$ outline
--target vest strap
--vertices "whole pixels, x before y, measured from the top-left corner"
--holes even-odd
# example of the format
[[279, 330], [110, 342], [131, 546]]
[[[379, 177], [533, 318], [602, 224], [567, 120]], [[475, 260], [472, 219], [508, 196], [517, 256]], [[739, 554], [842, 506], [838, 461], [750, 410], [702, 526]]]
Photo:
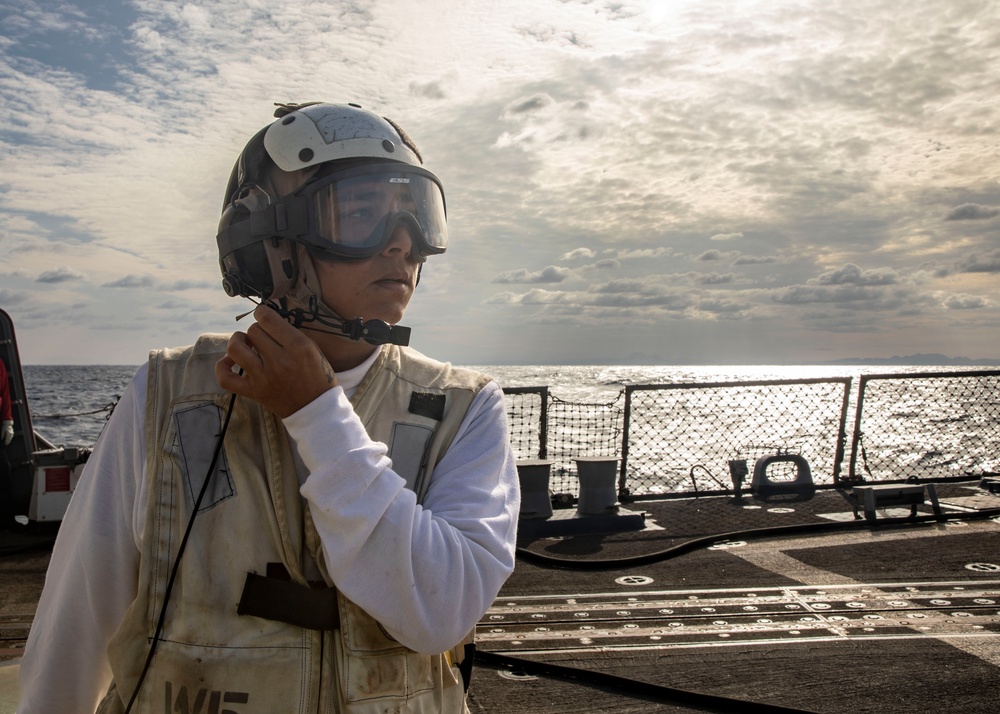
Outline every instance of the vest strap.
[[261, 576], [249, 571], [237, 610], [238, 615], [249, 615], [282, 622], [308, 629], [330, 631], [339, 629], [340, 623], [336, 588], [313, 589], [290, 580]]

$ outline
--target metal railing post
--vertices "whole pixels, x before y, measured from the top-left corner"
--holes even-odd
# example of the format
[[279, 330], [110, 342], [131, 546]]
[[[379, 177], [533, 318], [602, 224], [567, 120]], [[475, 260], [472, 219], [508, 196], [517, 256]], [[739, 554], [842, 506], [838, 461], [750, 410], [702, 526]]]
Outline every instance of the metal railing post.
[[841, 481], [840, 477], [841, 467], [841, 463], [844, 457], [847, 437], [846, 428], [846, 423], [850, 397], [852, 386], [852, 378], [848, 378], [844, 385], [844, 390], [842, 402], [842, 406], [838, 429], [837, 445], [833, 468], [833, 481], [835, 485], [839, 485]]
[[852, 439], [851, 454], [849, 472], [849, 477], [853, 482], [858, 480], [856, 469], [859, 443], [862, 437], [861, 426], [865, 390], [868, 380], [867, 376], [861, 375], [859, 379], [858, 397], [855, 409], [855, 418]]
[[541, 399], [539, 434], [539, 459], [546, 459], [548, 450], [547, 446], [548, 442], [547, 436], [548, 430], [548, 386], [542, 387], [539, 392]]
[[627, 498], [630, 494], [626, 486], [628, 458], [628, 449], [630, 425], [631, 413], [631, 397], [633, 389], [631, 385], [626, 385], [625, 390], [625, 402], [624, 407], [619, 480], [619, 498]]

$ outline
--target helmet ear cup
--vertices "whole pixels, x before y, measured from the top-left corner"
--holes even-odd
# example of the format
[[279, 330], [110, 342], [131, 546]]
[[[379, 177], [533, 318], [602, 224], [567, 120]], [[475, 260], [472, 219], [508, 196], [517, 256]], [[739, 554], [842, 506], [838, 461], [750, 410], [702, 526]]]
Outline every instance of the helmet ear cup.
[[[274, 291], [274, 282], [271, 275], [270, 263], [263, 243], [258, 242], [237, 249], [220, 257], [220, 266], [223, 277], [223, 290], [230, 296], [254, 297], [263, 300], [268, 299]], [[225, 209], [219, 226], [228, 226], [248, 220], [251, 216], [249, 209], [238, 203], [234, 203]]]
[[228, 295], [257, 298], [265, 301], [275, 292], [267, 255], [263, 244], [256, 243], [235, 251], [224, 257], [221, 262], [223, 277], [223, 288]]

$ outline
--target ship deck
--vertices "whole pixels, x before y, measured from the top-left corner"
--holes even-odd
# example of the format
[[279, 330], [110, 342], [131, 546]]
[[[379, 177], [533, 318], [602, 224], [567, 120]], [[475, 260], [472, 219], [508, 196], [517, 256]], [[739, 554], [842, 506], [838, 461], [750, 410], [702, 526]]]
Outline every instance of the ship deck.
[[[522, 523], [517, 569], [477, 628], [479, 650], [468, 701], [472, 712], [593, 712], [798, 711], [830, 713], [940, 711], [995, 712], [1000, 689], [1000, 497], [971, 482], [937, 484], [940, 517], [929, 502], [916, 507], [880, 508], [874, 520], [856, 516], [848, 492], [832, 489], [767, 497], [716, 495], [625, 503], [616, 515], [583, 518], [570, 509], [556, 511], [547, 522]], [[52, 528], [0, 536], [0, 691], [10, 694], [17, 663], [43, 582]]]
[[[943, 518], [936, 519], [930, 502], [917, 507], [879, 508], [874, 521], [855, 513], [848, 491], [830, 490], [765, 498], [721, 496], [627, 503], [621, 514], [644, 513], [642, 530], [591, 532], [574, 512], [555, 513], [556, 520], [568, 517], [581, 521], [570, 535], [565, 525], [522, 539], [518, 566], [476, 631], [481, 656], [469, 691], [472, 712], [582, 712], [805, 711], [829, 713], [940, 711], [996, 712], [1000, 680], [1000, 496], [981, 489], [978, 481], [936, 485]], [[594, 529], [610, 527], [607, 518], [595, 520]]]

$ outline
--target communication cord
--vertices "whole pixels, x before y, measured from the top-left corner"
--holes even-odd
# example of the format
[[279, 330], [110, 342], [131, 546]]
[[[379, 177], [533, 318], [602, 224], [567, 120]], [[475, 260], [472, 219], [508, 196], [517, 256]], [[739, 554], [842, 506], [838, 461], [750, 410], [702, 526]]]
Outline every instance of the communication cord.
[[149, 669], [165, 623], [167, 607], [183, 555], [199, 509], [210, 482], [223, 447], [225, 435], [229, 425], [236, 399], [236, 395], [232, 393], [213, 456], [200, 491], [196, 499], [177, 553], [171, 573], [164, 594], [155, 631], [152, 638], [149, 651], [142, 670], [125, 710], [125, 714], [129, 714], [136, 699]]

